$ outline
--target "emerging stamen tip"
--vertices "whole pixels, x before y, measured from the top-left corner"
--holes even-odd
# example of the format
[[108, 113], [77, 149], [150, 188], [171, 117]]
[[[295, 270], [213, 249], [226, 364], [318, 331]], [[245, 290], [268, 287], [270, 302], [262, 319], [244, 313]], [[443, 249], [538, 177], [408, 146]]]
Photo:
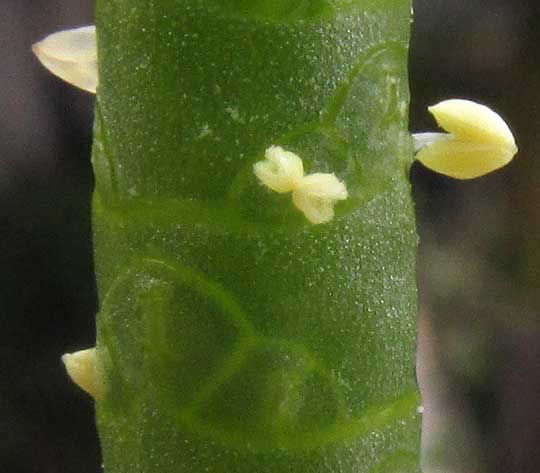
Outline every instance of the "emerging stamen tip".
[[468, 100], [458, 99], [450, 99], [428, 108], [439, 125], [449, 133], [421, 133], [413, 135], [414, 145], [417, 152], [416, 159], [432, 170], [459, 179], [470, 179], [482, 176], [498, 169], [509, 163], [518, 151], [513, 135], [507, 124], [497, 113], [485, 106]]
[[92, 396], [94, 399], [99, 400], [102, 393], [101, 382], [99, 378], [97, 366], [97, 356], [95, 347], [68, 354], [64, 354], [61, 358], [65, 366], [66, 370], [72, 381]]
[[270, 146], [265, 153], [265, 160], [257, 162], [254, 166], [254, 173], [263, 184], [272, 190], [279, 193], [286, 193], [290, 192], [297, 187], [304, 174], [303, 162], [299, 156], [280, 147], [276, 146]]
[[88, 92], [95, 93], [98, 84], [97, 49], [95, 26], [86, 26], [54, 33], [33, 45], [32, 50], [44, 67], [54, 74], [67, 82]]

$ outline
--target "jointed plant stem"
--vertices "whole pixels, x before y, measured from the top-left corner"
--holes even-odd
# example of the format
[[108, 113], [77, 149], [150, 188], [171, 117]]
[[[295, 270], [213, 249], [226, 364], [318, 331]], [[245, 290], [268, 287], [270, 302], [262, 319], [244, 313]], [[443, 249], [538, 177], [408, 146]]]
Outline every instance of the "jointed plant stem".
[[[98, 356], [104, 384], [104, 396], [96, 405], [107, 473], [247, 472], [251, 473], [418, 472], [418, 398], [414, 375], [416, 297], [414, 268], [416, 236], [407, 170], [413, 156], [406, 125], [408, 96], [406, 62], [410, 7], [406, 0], [285, 2], [278, 0], [178, 1], [98, 0], [97, 21], [100, 71], [96, 120], [94, 225], [101, 306], [98, 323]], [[256, 176], [254, 167], [270, 148], [269, 161]]]

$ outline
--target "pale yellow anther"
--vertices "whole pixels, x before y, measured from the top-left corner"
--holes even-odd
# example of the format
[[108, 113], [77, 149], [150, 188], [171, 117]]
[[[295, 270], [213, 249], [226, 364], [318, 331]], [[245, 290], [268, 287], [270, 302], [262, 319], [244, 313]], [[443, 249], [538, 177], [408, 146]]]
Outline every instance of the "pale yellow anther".
[[96, 34], [95, 26], [87, 26], [68, 30], [52, 34], [32, 46], [32, 50], [43, 65], [51, 72], [67, 82], [88, 92], [95, 93], [98, 83], [97, 51]]
[[322, 173], [314, 173], [303, 178], [300, 182], [298, 187], [293, 191], [292, 196], [293, 202], [298, 209], [301, 210], [309, 221], [314, 224], [319, 224], [328, 222], [332, 220], [334, 216], [334, 206], [338, 200], [347, 200], [348, 194], [345, 184], [338, 179], [334, 174]]
[[435, 133], [426, 133], [413, 135], [418, 152], [416, 158], [427, 167], [439, 173], [460, 179], [469, 179], [481, 176], [503, 167], [510, 162], [518, 150], [513, 136], [508, 126], [499, 115], [487, 107], [471, 101], [460, 99], [450, 99], [428, 108], [439, 124], [449, 134]]
[[271, 146], [265, 153], [265, 160], [254, 164], [254, 172], [261, 182], [268, 187], [278, 193], [285, 193], [292, 192], [292, 199], [295, 206], [304, 213], [305, 217], [313, 224], [320, 224], [329, 222], [334, 216], [334, 207], [337, 201], [346, 199], [348, 194], [345, 184], [338, 179], [333, 173], [316, 173], [305, 176], [301, 158], [295, 154], [277, 146]]
[[277, 146], [270, 146], [265, 153], [265, 160], [259, 162], [254, 165], [254, 170], [255, 174], [261, 182], [272, 190], [279, 193], [285, 193], [292, 192], [298, 185], [304, 174], [302, 159], [295, 154]]
[[63, 355], [62, 360], [65, 366], [66, 370], [72, 381], [92, 396], [94, 399], [99, 400], [102, 394], [102, 384], [99, 375], [99, 371], [97, 365], [97, 355], [95, 347], [73, 353]]

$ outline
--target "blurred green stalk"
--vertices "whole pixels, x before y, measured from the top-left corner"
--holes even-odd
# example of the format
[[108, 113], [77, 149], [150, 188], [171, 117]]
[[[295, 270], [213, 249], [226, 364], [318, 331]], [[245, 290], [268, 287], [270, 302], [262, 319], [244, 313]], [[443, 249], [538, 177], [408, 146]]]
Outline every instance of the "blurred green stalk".
[[[96, 109], [94, 229], [101, 308], [98, 321], [98, 354], [106, 391], [97, 406], [106, 473], [307, 473], [418, 472], [419, 439], [418, 395], [414, 375], [416, 298], [415, 279], [416, 232], [407, 171], [413, 156], [408, 131], [407, 49], [410, 19], [410, 0], [182, 0], [98, 0], [97, 15], [100, 80]], [[253, 173], [253, 165], [272, 144], [299, 154], [307, 172], [332, 172], [346, 183], [350, 197], [336, 206], [336, 216], [329, 224], [313, 225], [292, 204], [290, 195], [276, 194], [260, 184]]]

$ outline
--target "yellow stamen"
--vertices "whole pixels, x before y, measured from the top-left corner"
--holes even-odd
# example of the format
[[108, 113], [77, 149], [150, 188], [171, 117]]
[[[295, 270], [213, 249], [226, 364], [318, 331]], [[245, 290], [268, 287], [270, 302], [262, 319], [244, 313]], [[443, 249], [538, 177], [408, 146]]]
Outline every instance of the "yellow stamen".
[[292, 192], [292, 199], [294, 204], [305, 216], [311, 223], [316, 224], [326, 223], [332, 220], [334, 216], [334, 207], [337, 201], [346, 199], [348, 195], [346, 187], [333, 173], [316, 173], [305, 176], [302, 159], [295, 154], [277, 146], [271, 146], [265, 152], [265, 160], [254, 164], [254, 173], [262, 183], [275, 192], [282, 193]]
[[95, 93], [98, 83], [96, 30], [93, 25], [79, 28], [67, 30], [52, 34], [32, 46], [32, 50], [43, 65], [51, 72], [67, 82], [88, 92]]
[[510, 162], [518, 150], [513, 136], [508, 126], [499, 115], [487, 107], [468, 100], [458, 99], [450, 99], [428, 108], [440, 126], [450, 134], [430, 133], [413, 135], [418, 151], [416, 158], [427, 167], [439, 173], [459, 179], [471, 179], [487, 174], [504, 166]]
[[71, 379], [80, 387], [97, 400], [101, 399], [102, 389], [102, 384], [99, 378], [97, 366], [97, 356], [95, 347], [73, 353], [63, 355], [62, 360], [65, 366], [67, 372]]

